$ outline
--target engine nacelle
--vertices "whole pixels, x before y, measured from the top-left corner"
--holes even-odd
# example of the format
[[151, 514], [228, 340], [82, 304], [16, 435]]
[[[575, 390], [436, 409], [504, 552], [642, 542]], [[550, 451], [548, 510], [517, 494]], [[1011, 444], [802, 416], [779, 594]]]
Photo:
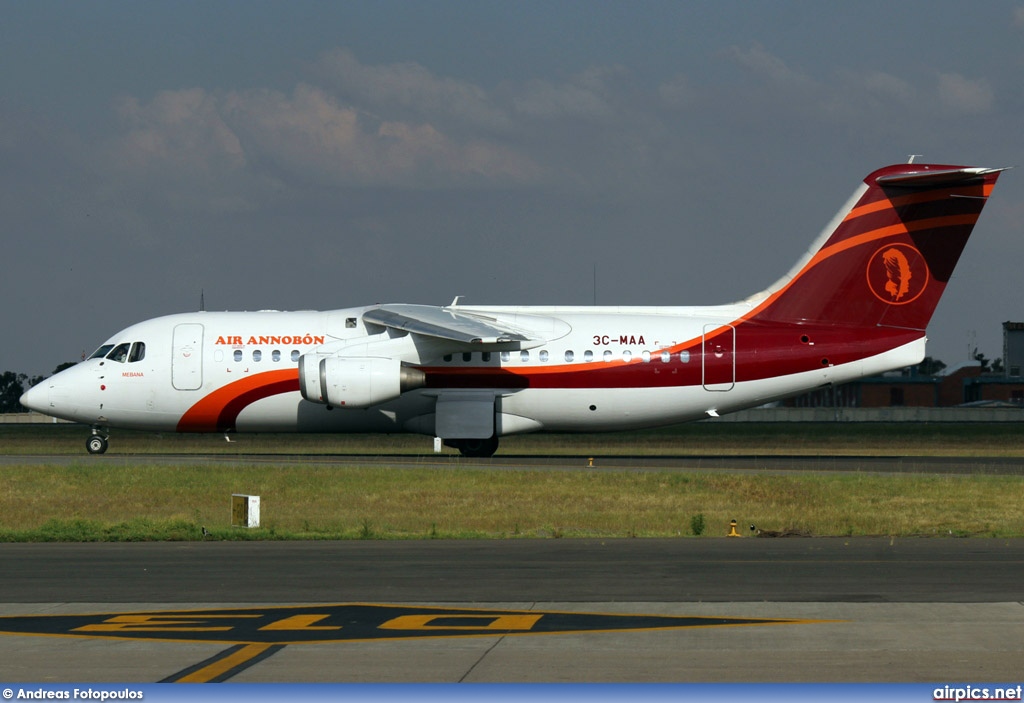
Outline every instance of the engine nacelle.
[[395, 399], [403, 393], [425, 386], [425, 374], [420, 370], [405, 366], [397, 359], [382, 357], [344, 357], [307, 354], [299, 359], [300, 390], [304, 398], [309, 401], [347, 408], [365, 408]]

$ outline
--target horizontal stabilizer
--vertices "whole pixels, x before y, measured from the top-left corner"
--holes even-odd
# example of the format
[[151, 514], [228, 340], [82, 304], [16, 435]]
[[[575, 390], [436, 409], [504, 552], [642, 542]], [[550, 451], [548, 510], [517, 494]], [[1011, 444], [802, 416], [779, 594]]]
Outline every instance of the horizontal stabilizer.
[[962, 168], [938, 169], [930, 170], [926, 168], [915, 171], [889, 174], [877, 177], [876, 182], [883, 186], [918, 187], [936, 187], [944, 185], [953, 185], [980, 178], [986, 175], [1003, 171], [1006, 168], [987, 168], [966, 167]]

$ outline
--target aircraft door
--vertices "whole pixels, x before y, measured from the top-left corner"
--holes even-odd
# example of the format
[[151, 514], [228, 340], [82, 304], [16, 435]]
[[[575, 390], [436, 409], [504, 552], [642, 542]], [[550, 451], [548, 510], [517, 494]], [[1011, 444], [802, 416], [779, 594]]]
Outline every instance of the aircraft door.
[[202, 366], [204, 325], [196, 323], [186, 323], [175, 326], [173, 333], [171, 373], [173, 387], [178, 390], [198, 390], [202, 385], [203, 381]]
[[735, 386], [735, 328], [730, 325], [706, 325], [704, 329], [702, 355], [703, 387], [709, 391], [729, 391]]

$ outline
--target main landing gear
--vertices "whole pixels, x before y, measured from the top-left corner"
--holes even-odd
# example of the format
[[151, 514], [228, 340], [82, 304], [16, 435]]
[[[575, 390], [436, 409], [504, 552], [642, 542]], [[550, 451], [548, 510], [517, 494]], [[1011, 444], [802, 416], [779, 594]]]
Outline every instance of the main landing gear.
[[106, 452], [108, 448], [108, 436], [102, 433], [100, 428], [94, 427], [92, 430], [92, 435], [87, 439], [86, 446], [88, 453], [93, 454], [102, 454]]
[[448, 446], [458, 449], [462, 456], [472, 458], [485, 458], [493, 456], [498, 447], [499, 441], [497, 435], [492, 437], [483, 439], [446, 439], [444, 443]]

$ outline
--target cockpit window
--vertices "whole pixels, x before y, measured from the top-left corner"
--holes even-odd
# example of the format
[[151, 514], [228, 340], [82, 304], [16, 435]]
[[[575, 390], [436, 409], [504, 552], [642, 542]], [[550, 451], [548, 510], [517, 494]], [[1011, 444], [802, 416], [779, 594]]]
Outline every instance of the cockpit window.
[[137, 362], [143, 360], [145, 357], [145, 349], [146, 347], [144, 342], [135, 342], [132, 346], [128, 359], [129, 362]]
[[145, 358], [146, 346], [144, 342], [133, 342], [135, 343], [107, 344], [103, 345], [92, 354], [88, 359], [99, 359], [104, 358], [122, 363], [129, 362], [136, 362], [141, 361]]
[[102, 346], [95, 351], [89, 358], [90, 359], [103, 358], [113, 349], [114, 345], [110, 344]]
[[123, 343], [116, 346], [107, 356], [108, 359], [119, 362], [124, 363], [127, 359], [131, 345], [130, 343]]

